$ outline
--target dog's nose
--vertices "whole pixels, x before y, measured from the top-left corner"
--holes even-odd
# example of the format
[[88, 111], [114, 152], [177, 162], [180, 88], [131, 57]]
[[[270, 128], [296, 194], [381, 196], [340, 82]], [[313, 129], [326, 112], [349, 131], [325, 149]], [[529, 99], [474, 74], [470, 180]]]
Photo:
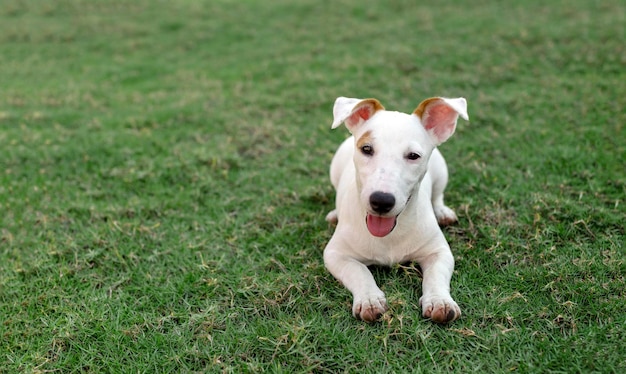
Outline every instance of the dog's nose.
[[389, 212], [393, 208], [395, 204], [395, 198], [392, 194], [378, 191], [370, 195], [370, 205], [375, 212], [382, 214]]

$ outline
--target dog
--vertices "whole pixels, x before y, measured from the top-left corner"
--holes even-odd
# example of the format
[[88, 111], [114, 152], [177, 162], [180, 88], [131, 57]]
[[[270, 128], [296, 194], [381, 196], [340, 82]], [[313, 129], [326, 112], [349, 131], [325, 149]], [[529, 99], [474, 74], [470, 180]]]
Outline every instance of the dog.
[[388, 266], [399, 263], [418, 262], [423, 275], [422, 294], [419, 300], [423, 317], [442, 324], [453, 321], [461, 316], [461, 310], [450, 294], [450, 282], [454, 267], [454, 258], [440, 227], [457, 222], [456, 214], [444, 204], [443, 193], [448, 180], [447, 165], [442, 155], [436, 147], [448, 139], [455, 130], [458, 117], [469, 120], [466, 100], [462, 98], [430, 98], [421, 102], [412, 114], [385, 110], [379, 100], [338, 97], [334, 103], [332, 129], [344, 124], [352, 135], [340, 145], [331, 162], [330, 177], [336, 192], [336, 206], [325, 219], [337, 226], [323, 253], [324, 263], [329, 272], [353, 294], [352, 312], [355, 317], [366, 322], [376, 322], [388, 309], [385, 295], [379, 288], [367, 266], [374, 265]]

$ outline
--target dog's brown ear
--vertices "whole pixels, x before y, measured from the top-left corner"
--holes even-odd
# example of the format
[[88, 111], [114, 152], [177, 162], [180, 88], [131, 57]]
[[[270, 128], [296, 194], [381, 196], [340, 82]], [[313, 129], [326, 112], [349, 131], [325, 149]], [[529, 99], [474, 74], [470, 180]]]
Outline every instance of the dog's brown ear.
[[333, 129], [345, 122], [347, 128], [352, 132], [354, 128], [355, 128], [372, 117], [377, 111], [385, 109], [378, 100], [372, 98], [366, 99], [359, 99], [343, 97], [338, 97], [334, 103], [333, 112], [334, 119], [331, 128]]
[[427, 131], [431, 136], [434, 142], [438, 145], [444, 142], [454, 133], [459, 115], [466, 120], [470, 120], [467, 113], [467, 104], [465, 98], [456, 98], [452, 99], [437, 97], [427, 99], [421, 102], [414, 112], [415, 115], [420, 118], [422, 124]]

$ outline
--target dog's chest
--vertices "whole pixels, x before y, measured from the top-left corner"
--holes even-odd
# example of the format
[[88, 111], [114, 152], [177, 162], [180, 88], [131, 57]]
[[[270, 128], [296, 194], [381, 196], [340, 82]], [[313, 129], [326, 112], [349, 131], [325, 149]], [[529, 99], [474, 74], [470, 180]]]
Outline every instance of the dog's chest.
[[412, 236], [395, 237], [393, 232], [389, 237], [381, 238], [375, 238], [371, 237], [361, 243], [352, 250], [360, 255], [362, 262], [368, 265], [381, 265], [390, 266], [395, 264], [408, 262], [413, 260], [419, 256], [420, 252], [426, 243], [418, 237]]

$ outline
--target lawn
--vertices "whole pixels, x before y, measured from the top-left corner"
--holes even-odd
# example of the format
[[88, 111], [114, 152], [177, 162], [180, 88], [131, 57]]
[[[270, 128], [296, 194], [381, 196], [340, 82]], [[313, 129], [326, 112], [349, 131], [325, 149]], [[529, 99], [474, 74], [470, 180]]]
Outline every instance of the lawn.
[[[423, 372], [620, 373], [626, 371], [626, 256], [624, 245], [626, 214], [626, 5], [621, 1], [457, 1], [183, 0], [163, 1], [7, 0], [0, 8], [0, 373], [307, 372]], [[422, 318], [419, 304], [421, 273], [414, 264], [372, 270], [391, 307], [378, 323], [366, 324], [351, 317], [351, 295], [323, 268], [322, 251], [334, 229], [323, 220], [335, 201], [327, 170], [334, 150], [348, 134], [344, 127], [331, 131], [333, 101], [337, 96], [376, 97], [389, 109], [408, 112], [429, 96], [466, 97], [471, 122], [460, 121], [456, 134], [440, 147], [451, 170], [446, 203], [455, 209], [461, 222], [444, 230], [457, 261], [451, 292], [463, 311], [461, 319], [443, 327]]]

